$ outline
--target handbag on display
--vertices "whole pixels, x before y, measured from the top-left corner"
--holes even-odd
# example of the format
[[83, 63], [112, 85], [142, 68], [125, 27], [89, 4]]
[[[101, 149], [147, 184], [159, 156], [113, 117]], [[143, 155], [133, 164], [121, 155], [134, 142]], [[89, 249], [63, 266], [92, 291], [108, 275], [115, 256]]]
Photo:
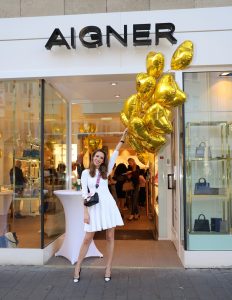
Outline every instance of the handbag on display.
[[208, 158], [212, 158], [211, 148], [208, 145], [207, 147], [205, 142], [201, 142], [196, 148], [195, 155], [196, 158], [204, 158], [204, 157]]
[[211, 231], [220, 232], [220, 227], [222, 219], [223, 218], [211, 218]]
[[194, 194], [197, 195], [218, 195], [219, 193], [219, 188], [211, 188], [209, 183], [207, 182], [205, 178], [201, 177], [195, 185]]
[[206, 179], [202, 177], [200, 178], [199, 179], [197, 183], [195, 183], [194, 195], [195, 193], [195, 195], [202, 194], [209, 194], [210, 190], [210, 185], [206, 180]]
[[220, 223], [220, 233], [227, 233], [228, 231], [228, 221], [224, 220], [221, 220]]
[[[84, 199], [84, 205], [88, 207], [92, 206], [98, 203], [99, 203], [99, 196], [97, 192], [95, 191], [96, 192], [92, 195], [88, 195], [86, 199]], [[100, 177], [100, 171], [97, 178], [96, 187], [95, 185], [96, 189], [99, 187]]]
[[205, 215], [204, 214], [200, 214], [198, 217], [198, 219], [195, 219], [194, 226], [194, 231], [204, 231], [208, 232], [210, 231], [209, 220], [205, 218]]

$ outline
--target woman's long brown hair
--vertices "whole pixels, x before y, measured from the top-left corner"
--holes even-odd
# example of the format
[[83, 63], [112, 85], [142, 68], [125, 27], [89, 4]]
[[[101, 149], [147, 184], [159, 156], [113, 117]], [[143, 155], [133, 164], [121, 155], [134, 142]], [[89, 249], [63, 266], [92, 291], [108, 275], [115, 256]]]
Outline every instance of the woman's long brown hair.
[[102, 178], [105, 179], [107, 179], [108, 166], [108, 162], [107, 155], [102, 149], [97, 149], [99, 150], [96, 150], [92, 153], [90, 165], [90, 170], [89, 172], [91, 177], [94, 177], [96, 174], [96, 167], [93, 162], [93, 159], [96, 153], [99, 152], [103, 153], [104, 155], [104, 159], [102, 164], [100, 165], [99, 170], [100, 173]]

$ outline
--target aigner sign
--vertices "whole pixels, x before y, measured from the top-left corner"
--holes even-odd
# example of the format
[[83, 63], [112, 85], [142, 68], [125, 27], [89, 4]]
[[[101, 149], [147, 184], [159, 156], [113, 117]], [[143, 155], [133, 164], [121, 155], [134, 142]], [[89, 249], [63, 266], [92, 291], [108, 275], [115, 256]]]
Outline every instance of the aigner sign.
[[[99, 47], [103, 45], [103, 36], [102, 32], [100, 28], [96, 26], [87, 26], [80, 30], [79, 35], [79, 39], [83, 46], [89, 48], [95, 48]], [[77, 38], [75, 28], [71, 26], [71, 40], [70, 45], [64, 36], [59, 28], [55, 29], [44, 47], [49, 51], [54, 46], [64, 46], [68, 49], [76, 49], [76, 40]], [[133, 24], [133, 46], [147, 46], [152, 44], [152, 40], [150, 38], [150, 34], [151, 24]], [[155, 45], [158, 45], [161, 38], [165, 38], [172, 44], [176, 44], [177, 40], [174, 38], [173, 34], [175, 30], [175, 25], [172, 23], [156, 23], [155, 26]], [[111, 35], [115, 38], [126, 48], [128, 44], [128, 38], [127, 25], [124, 25], [124, 31], [123, 35], [120, 34], [114, 29], [110, 26], [106, 26], [106, 43], [107, 47], [111, 47]]]

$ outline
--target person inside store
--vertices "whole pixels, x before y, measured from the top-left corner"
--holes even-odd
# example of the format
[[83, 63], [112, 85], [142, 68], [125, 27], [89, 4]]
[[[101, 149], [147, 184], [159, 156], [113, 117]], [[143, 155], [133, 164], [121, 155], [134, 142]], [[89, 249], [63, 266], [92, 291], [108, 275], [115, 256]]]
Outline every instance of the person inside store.
[[134, 189], [133, 189], [132, 193], [131, 202], [131, 213], [128, 219], [130, 221], [134, 219], [134, 220], [138, 220], [140, 216], [139, 213], [138, 205], [139, 189], [139, 179], [140, 169], [133, 158], [129, 158], [128, 161], [129, 166], [128, 167], [127, 176], [129, 176], [133, 184]]
[[94, 237], [95, 232], [98, 231], [106, 230], [107, 254], [107, 259], [104, 277], [105, 282], [111, 281], [111, 271], [114, 248], [114, 239], [115, 227], [124, 225], [120, 212], [116, 203], [108, 188], [108, 176], [111, 172], [114, 165], [120, 149], [124, 143], [127, 133], [127, 129], [125, 129], [121, 138], [110, 158], [109, 162], [108, 164], [107, 154], [101, 149], [94, 151], [92, 155], [89, 169], [85, 169], [82, 173], [81, 179], [82, 189], [82, 195], [84, 199], [88, 199], [88, 193], [93, 194], [97, 191], [99, 198], [99, 203], [89, 207], [84, 206], [84, 225], [85, 235], [80, 250], [75, 268], [73, 281], [76, 283], [80, 281], [81, 265], [86, 255], [90, 245]]
[[116, 184], [115, 184], [118, 201], [118, 206], [120, 210], [122, 216], [123, 216], [123, 212], [125, 205], [126, 192], [123, 189], [123, 184], [125, 183], [126, 179], [125, 173], [127, 172], [127, 168], [125, 164], [123, 163], [119, 163], [115, 170], [114, 175], [115, 181], [116, 179]]
[[74, 162], [72, 162], [72, 171], [71, 176], [72, 184], [72, 188], [74, 188], [77, 182], [76, 166], [76, 163]]
[[21, 199], [23, 196], [24, 187], [27, 181], [23, 174], [23, 172], [21, 168], [22, 166], [22, 164], [20, 160], [16, 160], [15, 165], [15, 166], [10, 169], [10, 181], [13, 186], [14, 180], [14, 175], [15, 177], [15, 192], [14, 211], [14, 217], [17, 218], [24, 218], [26, 217], [21, 214], [20, 206], [21, 208]]
[[143, 169], [140, 170], [139, 181], [139, 206], [143, 207], [145, 206], [146, 198], [146, 187], [145, 170]]
[[85, 168], [83, 162], [83, 155], [84, 157], [83, 153], [80, 153], [77, 157], [76, 163], [77, 177], [79, 180], [81, 177], [82, 173]]
[[112, 195], [116, 202], [117, 204], [118, 202], [118, 200], [116, 190], [116, 181], [114, 175], [115, 170], [116, 168], [116, 164], [114, 164], [112, 171], [108, 177], [108, 183], [109, 189]]
[[60, 185], [65, 185], [66, 171], [66, 165], [63, 163], [59, 163], [57, 167], [57, 184]]

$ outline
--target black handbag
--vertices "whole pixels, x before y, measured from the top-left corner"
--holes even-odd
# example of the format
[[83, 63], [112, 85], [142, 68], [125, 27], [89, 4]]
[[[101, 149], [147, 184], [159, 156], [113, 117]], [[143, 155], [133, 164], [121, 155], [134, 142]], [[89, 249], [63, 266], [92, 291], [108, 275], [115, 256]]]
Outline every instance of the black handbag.
[[[201, 142], [199, 145], [199, 146], [196, 147], [195, 156], [197, 158], [204, 158], [205, 156], [206, 146], [205, 142]], [[208, 145], [208, 153], [207, 158], [211, 158], [212, 156], [210, 147]]]
[[99, 197], [97, 192], [95, 192], [94, 195], [87, 197], [84, 201], [84, 205], [88, 207], [92, 206], [98, 203], [99, 203]]
[[[194, 231], [203, 231], [208, 232], [210, 231], [209, 220], [206, 219], [204, 214], [200, 214], [198, 217], [198, 219], [195, 219], [194, 226]], [[203, 218], [200, 217], [202, 216]]]
[[[99, 203], [99, 196], [97, 192], [96, 192], [92, 195], [87, 195], [89, 196], [85, 199], [84, 200], [84, 205], [88, 207], [90, 207], [98, 203]], [[96, 186], [96, 190], [99, 186], [100, 178], [100, 174], [99, 172], [97, 179]]]

